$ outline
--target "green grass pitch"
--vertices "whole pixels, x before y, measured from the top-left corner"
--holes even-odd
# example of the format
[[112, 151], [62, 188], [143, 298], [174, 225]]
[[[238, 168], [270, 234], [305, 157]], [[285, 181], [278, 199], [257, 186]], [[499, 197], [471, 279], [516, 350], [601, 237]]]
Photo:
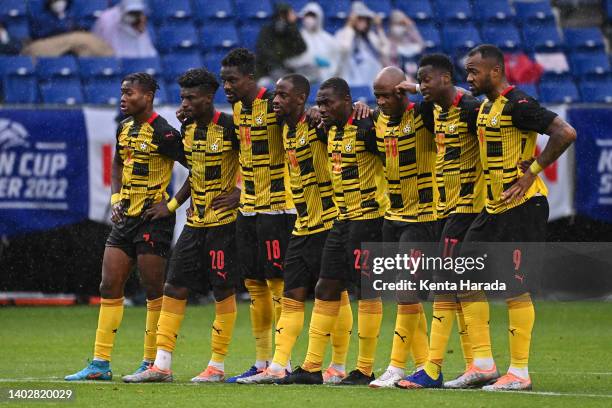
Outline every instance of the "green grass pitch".
[[[175, 384], [122, 384], [119, 376], [133, 371], [141, 361], [145, 308], [126, 308], [123, 322], [116, 339], [112, 365], [115, 378], [111, 383], [65, 383], [63, 377], [84, 367], [92, 353], [98, 307], [42, 308], [0, 308], [0, 388], [73, 388], [77, 399], [73, 402], [0, 403], [0, 405], [106, 407], [166, 406], [179, 407], [204, 406], [240, 406], [297, 407], [310, 405], [336, 407], [412, 406], [459, 407], [499, 407], [546, 406], [563, 407], [612, 406], [612, 304], [591, 302], [536, 302], [536, 324], [533, 338], [530, 367], [534, 388], [532, 393], [489, 393], [477, 391], [423, 390], [419, 391], [392, 389], [373, 390], [366, 387], [301, 386], [191, 385], [188, 380], [203, 369], [210, 356], [210, 331], [214, 310], [212, 306], [188, 307], [174, 357]], [[229, 374], [241, 372], [252, 364], [254, 356], [254, 341], [250, 333], [248, 305], [241, 302], [234, 337], [225, 366]], [[491, 305], [492, 339], [496, 361], [501, 372], [508, 366], [507, 314], [505, 304]], [[388, 364], [396, 307], [389, 302], [386, 306], [375, 366], [376, 375], [380, 375]], [[447, 352], [444, 369], [445, 378], [453, 378], [461, 371], [463, 363], [455, 327]], [[306, 350], [308, 321], [293, 353], [293, 365], [301, 364]], [[356, 361], [357, 337], [354, 331], [347, 366], [352, 369]], [[427, 303], [427, 316], [432, 316]], [[310, 303], [306, 315], [310, 315]]]

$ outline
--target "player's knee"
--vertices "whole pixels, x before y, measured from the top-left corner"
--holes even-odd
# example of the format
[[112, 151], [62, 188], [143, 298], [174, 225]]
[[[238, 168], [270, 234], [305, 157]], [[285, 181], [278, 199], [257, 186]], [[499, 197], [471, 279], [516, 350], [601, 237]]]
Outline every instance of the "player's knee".
[[222, 287], [216, 286], [218, 287], [213, 287], [213, 294], [216, 302], [220, 302], [233, 295], [234, 295], [235, 291], [233, 287]]
[[103, 298], [110, 299], [114, 299], [119, 298], [123, 296], [122, 289], [121, 285], [117, 282], [113, 282], [108, 280], [102, 280], [99, 287], [100, 295]]
[[187, 299], [188, 294], [189, 290], [185, 287], [176, 286], [170, 283], [165, 283], [163, 291], [163, 295], [171, 297], [175, 299], [183, 300]]
[[342, 291], [344, 286], [342, 281], [337, 280], [325, 279], [319, 279], [316, 285], [315, 290], [315, 298], [323, 300], [338, 300]]
[[283, 296], [299, 302], [305, 302], [307, 294], [307, 288], [296, 288], [294, 289], [288, 290], [283, 293]]

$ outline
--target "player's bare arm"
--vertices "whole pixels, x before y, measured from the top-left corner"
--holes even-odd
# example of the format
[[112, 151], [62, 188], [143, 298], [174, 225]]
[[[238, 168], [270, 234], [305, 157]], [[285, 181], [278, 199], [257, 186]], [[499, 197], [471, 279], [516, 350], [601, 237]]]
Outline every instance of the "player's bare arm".
[[[116, 197], [115, 194], [120, 194], [122, 183], [123, 163], [119, 155], [115, 154], [112, 164], [111, 191], [112, 197]], [[111, 220], [113, 223], [117, 223], [121, 221], [124, 216], [124, 211], [122, 203], [120, 199], [118, 201], [111, 204], [112, 209], [111, 216]], [[110, 200], [114, 201], [113, 199]]]
[[239, 205], [241, 191], [237, 186], [230, 192], [225, 194], [221, 194], [215, 197], [212, 201], [212, 205], [213, 209], [218, 210], [228, 210], [237, 208]]

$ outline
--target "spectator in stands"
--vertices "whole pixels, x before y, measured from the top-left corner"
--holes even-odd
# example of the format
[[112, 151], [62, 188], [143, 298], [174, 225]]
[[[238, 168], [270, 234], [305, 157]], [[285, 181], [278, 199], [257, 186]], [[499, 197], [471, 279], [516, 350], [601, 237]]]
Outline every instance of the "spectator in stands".
[[306, 51], [306, 44], [298, 29], [297, 22], [297, 17], [293, 9], [285, 3], [277, 3], [272, 21], [261, 29], [256, 44], [256, 75], [261, 85], [269, 85], [288, 73], [294, 72], [294, 68], [286, 64], [290, 58], [298, 56]]
[[13, 38], [12, 38], [2, 23], [0, 21], [0, 55], [10, 55], [19, 54], [21, 47], [21, 42]]
[[153, 44], [147, 26], [146, 5], [143, 0], [122, 0], [120, 3], [113, 7], [104, 11], [97, 20], [92, 30], [94, 34], [98, 35], [108, 43], [114, 51], [116, 56], [123, 58], [140, 58], [157, 56], [158, 53]]
[[23, 49], [23, 54], [37, 56], [59, 56], [72, 53], [81, 56], [107, 56], [112, 55], [112, 49], [101, 39], [83, 30], [73, 13], [71, 0], [46, 0], [42, 11], [33, 13], [31, 23], [31, 34], [34, 41]]
[[389, 54], [389, 42], [383, 28], [381, 18], [377, 15], [362, 2], [359, 1], [352, 3], [351, 12], [346, 25], [335, 34], [340, 53], [339, 68], [339, 76], [345, 79], [352, 86], [370, 86]]
[[389, 34], [388, 37], [390, 45], [388, 59], [386, 65], [392, 65], [403, 68], [403, 61], [408, 58], [413, 58], [419, 55], [422, 51], [425, 45], [423, 40], [414, 21], [407, 16], [400, 10], [393, 10], [390, 16]]
[[320, 82], [336, 75], [338, 67], [337, 59], [338, 57], [338, 50], [334, 37], [329, 33], [323, 29], [324, 15], [322, 8], [317, 2], [309, 2], [299, 13], [301, 20], [301, 28], [300, 33], [307, 47], [306, 51], [302, 54], [287, 61], [287, 65], [294, 68], [295, 71], [305, 76], [312, 82]]

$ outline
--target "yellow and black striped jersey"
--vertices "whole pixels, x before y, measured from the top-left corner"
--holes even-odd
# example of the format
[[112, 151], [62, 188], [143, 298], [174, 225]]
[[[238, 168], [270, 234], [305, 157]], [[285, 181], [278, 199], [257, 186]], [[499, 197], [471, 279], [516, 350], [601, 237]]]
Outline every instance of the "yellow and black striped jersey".
[[332, 126], [328, 134], [328, 151], [331, 167], [332, 184], [334, 192], [334, 198], [339, 210], [338, 220], [349, 220], [372, 219], [384, 216], [389, 202], [386, 192], [386, 186], [382, 161], [379, 156], [376, 140], [376, 132], [372, 118], [357, 120], [350, 119], [343, 127]]
[[501, 201], [501, 194], [513, 185], [522, 174], [518, 162], [532, 158], [535, 154], [537, 133], [544, 133], [557, 114], [544, 108], [534, 99], [523, 92], [511, 86], [503, 91], [493, 102], [487, 99], [481, 105], [477, 120], [481, 159], [486, 182], [486, 211], [495, 214], [504, 212], [523, 203], [536, 194], [547, 195], [547, 188], [539, 176], [528, 190], [523, 198], [507, 203]]
[[171, 178], [174, 161], [185, 163], [180, 133], [175, 129], [163, 118], [154, 112], [147, 121], [141, 124], [136, 123], [131, 116], [121, 122], [117, 131], [117, 137], [116, 152], [123, 164], [121, 198], [126, 216], [131, 217], [140, 216], [142, 212], [163, 199], [168, 199], [169, 195], [166, 190]]
[[484, 191], [485, 182], [480, 161], [478, 139], [476, 135], [476, 124], [480, 103], [477, 99], [458, 90], [451, 106], [446, 111], [440, 105], [433, 105], [433, 118], [435, 139], [437, 147], [436, 168], [436, 183], [438, 187], [439, 197], [437, 204], [438, 218], [442, 219], [453, 213], [479, 213], [483, 210], [485, 200]]
[[390, 204], [384, 218], [394, 221], [417, 222], [435, 221], [436, 217], [434, 199], [434, 173], [436, 154], [435, 145], [431, 132], [424, 126], [420, 111], [420, 106], [410, 102], [402, 115], [398, 117], [390, 117], [378, 111], [374, 113], [378, 149], [382, 156]]
[[309, 126], [303, 115], [297, 125], [293, 128], [285, 124], [283, 128], [284, 145], [287, 156], [290, 189], [297, 214], [293, 235], [304, 235], [316, 233], [330, 229], [337, 214], [337, 209], [333, 200], [333, 194], [327, 156], [327, 136], [323, 130]]
[[237, 214], [237, 209], [230, 209], [214, 210], [211, 204], [214, 198], [221, 194], [228, 194], [235, 188], [238, 169], [238, 155], [239, 143], [235, 134], [232, 116], [221, 112], [215, 112], [210, 123], [204, 127], [200, 127], [194, 122], [184, 125], [181, 130], [185, 154], [190, 172], [189, 177], [191, 192], [192, 214], [187, 220], [187, 224], [194, 227], [209, 227], [222, 225], [235, 221]]
[[272, 107], [273, 94], [262, 87], [251, 107], [245, 106], [240, 102], [235, 103], [233, 107], [233, 114], [235, 130], [240, 142], [240, 154], [239, 159], [242, 178], [242, 190], [240, 202], [240, 210], [245, 213], [284, 210], [288, 208], [285, 186], [285, 179], [286, 173], [282, 131]]

